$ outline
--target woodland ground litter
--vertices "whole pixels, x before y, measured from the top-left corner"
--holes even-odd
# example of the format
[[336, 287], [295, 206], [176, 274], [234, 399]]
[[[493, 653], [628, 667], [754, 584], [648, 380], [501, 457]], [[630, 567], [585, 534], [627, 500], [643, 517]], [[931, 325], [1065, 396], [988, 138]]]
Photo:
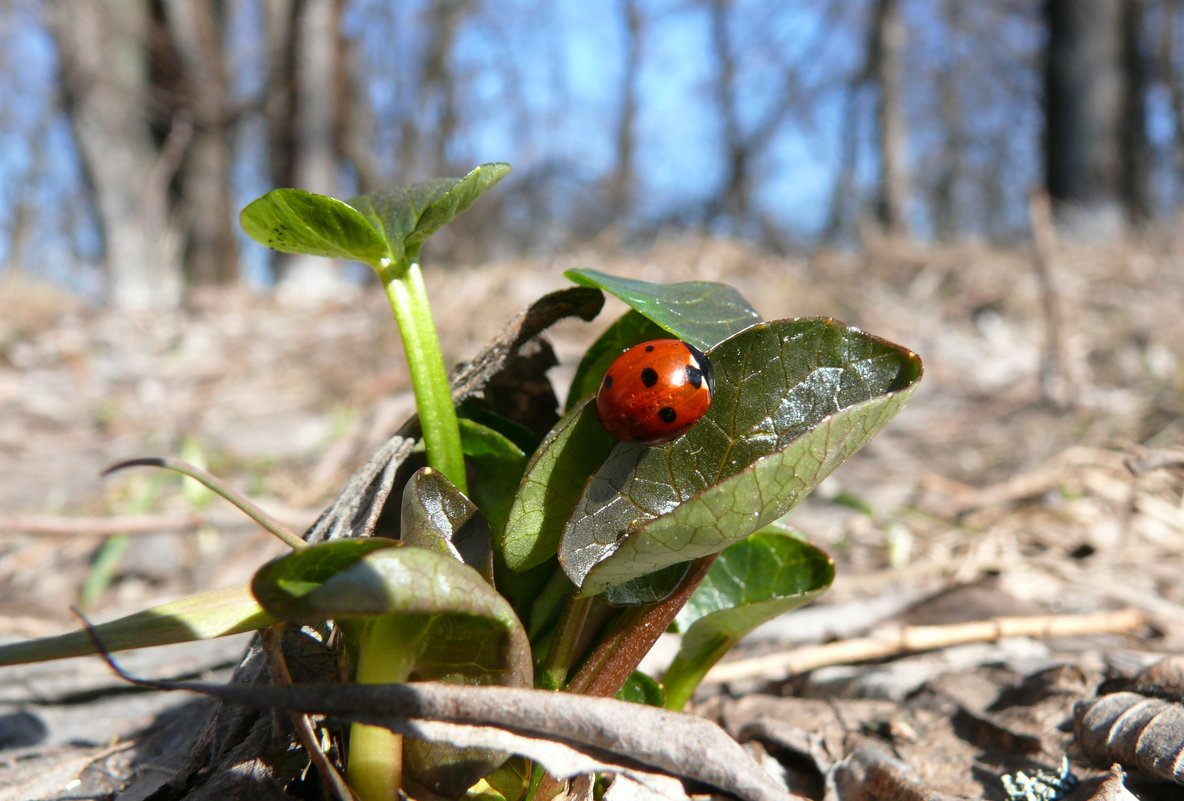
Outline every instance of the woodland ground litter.
[[[1030, 250], [881, 244], [862, 254], [770, 255], [729, 240], [676, 236], [635, 253], [575, 252], [560, 259], [424, 269], [447, 359], [454, 364], [474, 355], [508, 318], [547, 291], [564, 287], [563, 268], [580, 266], [652, 281], [711, 280], [734, 284], [767, 319], [826, 314], [908, 347], [925, 359], [926, 378], [903, 413], [794, 512], [791, 521], [837, 560], [837, 581], [820, 603], [767, 629], [739, 657], [830, 636], [856, 636], [888, 619], [911, 623], [952, 623], [1006, 615], [1092, 612], [1133, 606], [1152, 622], [1135, 634], [967, 645], [865, 665], [826, 668], [785, 681], [747, 681], [702, 689], [697, 708], [769, 750], [814, 749], [818, 764], [840, 758], [852, 733], [886, 742], [932, 790], [964, 797], [1001, 797], [998, 775], [1024, 765], [1055, 766], [1069, 739], [1057, 727], [1101, 676], [1133, 671], [1184, 643], [1184, 468], [1155, 462], [1184, 447], [1184, 246], [1172, 239], [1150, 237], [1120, 246], [1058, 246], [1053, 263], [1062, 347], [1049, 358], [1048, 308]], [[0, 640], [55, 634], [76, 625], [69, 611], [104, 536], [93, 518], [163, 516], [158, 526], [134, 534], [111, 585], [90, 613], [99, 621], [205, 588], [238, 584], [283, 548], [220, 501], [186, 499], [173, 478], [142, 469], [100, 481], [98, 470], [123, 457], [200, 453], [210, 469], [299, 531], [309, 524], [350, 475], [414, 408], [386, 301], [374, 286], [322, 307], [296, 307], [243, 291], [204, 294], [177, 313], [132, 315], [91, 308], [54, 290], [8, 279], [0, 289]], [[39, 751], [66, 776], [68, 744], [104, 744], [149, 722], [166, 704], [139, 695], [99, 714], [81, 705], [35, 702], [118, 683], [97, 660], [74, 660], [33, 669], [0, 669], [0, 776]], [[232, 664], [241, 640], [133, 656], [132, 668], [173, 676]], [[551, 374], [561, 395], [580, 352], [624, 307], [612, 301], [595, 323], [563, 322], [548, 335], [562, 363]], [[779, 709], [795, 730], [773, 732]], [[1005, 699], [1028, 691], [1025, 704]]]

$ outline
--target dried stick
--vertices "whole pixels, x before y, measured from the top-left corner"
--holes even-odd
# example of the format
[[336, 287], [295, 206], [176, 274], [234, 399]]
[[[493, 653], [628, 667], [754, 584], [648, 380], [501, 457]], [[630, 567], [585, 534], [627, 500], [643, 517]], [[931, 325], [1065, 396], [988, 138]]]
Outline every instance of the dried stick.
[[1056, 262], [1055, 255], [1056, 238], [1048, 195], [1038, 191], [1031, 196], [1029, 204], [1029, 216], [1034, 248], [1034, 267], [1039, 286], [1046, 331], [1045, 342], [1041, 357], [1040, 385], [1043, 398], [1060, 407], [1074, 407], [1079, 394], [1080, 383], [1068, 346], [1062, 299], [1055, 277]]
[[760, 678], [778, 680], [826, 666], [874, 660], [977, 642], [988, 642], [1010, 637], [1050, 638], [1134, 631], [1146, 623], [1146, 615], [1140, 610], [1129, 608], [1116, 611], [1082, 615], [1047, 615], [1020, 617], [999, 617], [959, 624], [904, 627], [877, 635], [803, 648], [719, 664], [706, 675], [704, 682], [716, 684], [745, 679]]

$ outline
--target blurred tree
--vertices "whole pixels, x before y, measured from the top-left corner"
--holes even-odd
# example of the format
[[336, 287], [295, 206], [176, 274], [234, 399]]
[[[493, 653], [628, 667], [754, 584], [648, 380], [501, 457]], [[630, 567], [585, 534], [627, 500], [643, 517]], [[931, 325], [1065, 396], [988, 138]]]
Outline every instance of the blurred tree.
[[1123, 0], [1121, 33], [1122, 37], [1123, 109], [1121, 117], [1121, 140], [1122, 156], [1121, 192], [1128, 223], [1136, 227], [1145, 225], [1153, 215], [1150, 185], [1151, 151], [1147, 127], [1147, 96], [1150, 86], [1150, 47], [1146, 41], [1148, 0]]
[[[1154, 12], [1153, 28], [1157, 37], [1152, 78], [1163, 86], [1166, 103], [1166, 115], [1170, 121], [1173, 135], [1165, 150], [1162, 171], [1184, 177], [1184, 54], [1181, 47], [1181, 30], [1184, 26], [1184, 0], [1161, 0], [1153, 4], [1149, 12]], [[1177, 182], [1173, 189], [1172, 205], [1177, 205], [1184, 196], [1184, 187]]]
[[[174, 215], [185, 229], [184, 268], [190, 285], [229, 284], [237, 282], [239, 273], [234, 224], [235, 214], [231, 182], [233, 113], [229, 96], [229, 83], [223, 44], [225, 29], [225, 4], [219, 0], [195, 3], [188, 0], [156, 0], [154, 18], [163, 18], [162, 43], [153, 47], [177, 65], [165, 74], [176, 76], [177, 91], [166, 95], [171, 102], [162, 103], [170, 118], [176, 119], [183, 115], [192, 122], [192, 136], [186, 148], [174, 186]], [[154, 89], [167, 91], [170, 87], [154, 80]]]
[[[826, 237], [850, 245], [866, 229], [952, 241], [972, 235], [1012, 242], [1026, 227], [1030, 187], [1046, 183], [1062, 220], [1075, 216], [1096, 233], [1099, 220], [1139, 222], [1177, 211], [1184, 199], [1184, 0], [1016, 0], [973, 4], [957, 0], [819, 0], [813, 3], [763, 3], [758, 0], [618, 0], [604, 4], [526, 0], [207, 0], [0, 0], [0, 37], [12, 62], [38, 52], [42, 21], [57, 36], [62, 105], [75, 135], [81, 171], [62, 155], [60, 115], [30, 98], [46, 91], [10, 78], [0, 89], [0, 146], [12, 156], [0, 166], [0, 253], [35, 263], [46, 242], [68, 228], [78, 257], [90, 260], [101, 238], [112, 298], [131, 306], [174, 302], [183, 284], [237, 281], [234, 208], [270, 186], [301, 186], [339, 196], [463, 170], [480, 161], [505, 158], [516, 166], [510, 182], [463, 221], [463, 230], [432, 242], [434, 259], [472, 259], [533, 248], [549, 253], [614, 226], [642, 236], [666, 226], [699, 226], [779, 247]], [[277, 281], [291, 284], [294, 262], [275, 260]], [[335, 280], [349, 274], [318, 261], [309, 268]], [[93, 214], [77, 212], [78, 197], [88, 197]]]
[[640, 0], [618, 0], [624, 43], [624, 56], [618, 89], [619, 109], [616, 117], [614, 139], [615, 163], [608, 180], [608, 208], [615, 224], [627, 223], [632, 212], [633, 193], [637, 182], [636, 167], [636, 132], [638, 111], [640, 103], [640, 80], [643, 51], [644, 19]]
[[299, 127], [297, 115], [297, 53], [296, 41], [299, 0], [262, 0], [265, 80], [262, 89], [262, 108], [266, 126], [266, 149], [268, 174], [271, 184], [277, 187], [297, 187], [295, 170]]
[[1136, 221], [1149, 211], [1149, 195], [1145, 168], [1147, 155], [1145, 111], [1146, 74], [1141, 44], [1142, 0], [1046, 0], [1044, 8], [1048, 33], [1045, 67], [1045, 158], [1046, 184], [1059, 222], [1080, 236], [1111, 236], [1126, 221]]
[[736, 87], [738, 69], [730, 29], [731, 0], [712, 0], [708, 3], [711, 52], [716, 68], [713, 86], [713, 95], [723, 133], [723, 150], [722, 157], [724, 177], [715, 199], [710, 217], [728, 217], [733, 226], [742, 226], [749, 216], [751, 204], [750, 200], [751, 180], [749, 173], [753, 152], [753, 143], [744, 135], [739, 118], [740, 97]]
[[907, 146], [904, 96], [905, 82], [902, 56], [907, 36], [899, 0], [875, 0], [867, 52], [867, 76], [877, 89], [876, 115], [879, 174], [875, 206], [875, 218], [884, 231], [891, 236], [908, 236], [906, 209], [910, 190], [906, 164]]
[[107, 297], [113, 305], [123, 308], [169, 307], [179, 302], [182, 282], [178, 253], [179, 234], [166, 203], [167, 185], [179, 166], [179, 153], [189, 135], [184, 121], [175, 120], [169, 145], [162, 153], [153, 142], [145, 112], [150, 90], [145, 38], [149, 23], [148, 4], [106, 0], [83, 3], [48, 0], [44, 18], [57, 43], [62, 103], [71, 124], [101, 229]]
[[[706, 0], [708, 41], [714, 72], [709, 79], [710, 117], [718, 121], [721, 131], [720, 168], [723, 176], [707, 202], [701, 218], [731, 234], [771, 245], [782, 240], [776, 223], [754, 198], [763, 187], [762, 163], [770, 160], [770, 151], [778, 135], [784, 130], [787, 120], [796, 114], [804, 116], [797, 64], [776, 53], [785, 47], [777, 38], [784, 31], [774, 6], [762, 5], [742, 9], [732, 0]], [[751, 86], [760, 86], [759, 98], [749, 93]]]
[[[350, 97], [341, 93], [342, 75], [347, 74], [345, 51], [340, 32], [345, 0], [270, 0], [267, 7], [269, 87], [277, 89], [283, 98], [269, 109], [269, 139], [281, 148], [282, 157], [273, 156], [274, 185], [298, 187], [319, 193], [338, 196], [343, 194], [339, 176], [343, 147], [339, 137], [341, 112], [338, 107]], [[276, 259], [276, 274], [284, 298], [299, 301], [339, 295], [351, 289], [342, 266], [322, 258], [292, 255]]]

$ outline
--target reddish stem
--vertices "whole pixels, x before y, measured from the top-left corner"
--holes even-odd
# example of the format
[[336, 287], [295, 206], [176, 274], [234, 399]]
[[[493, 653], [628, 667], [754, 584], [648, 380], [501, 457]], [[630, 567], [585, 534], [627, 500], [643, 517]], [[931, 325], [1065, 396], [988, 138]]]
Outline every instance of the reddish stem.
[[705, 576], [718, 554], [713, 554], [693, 561], [686, 575], [674, 593], [657, 603], [636, 607], [625, 612], [580, 668], [566, 689], [571, 692], [595, 696], [611, 697], [619, 690], [662, 633], [666, 630]]

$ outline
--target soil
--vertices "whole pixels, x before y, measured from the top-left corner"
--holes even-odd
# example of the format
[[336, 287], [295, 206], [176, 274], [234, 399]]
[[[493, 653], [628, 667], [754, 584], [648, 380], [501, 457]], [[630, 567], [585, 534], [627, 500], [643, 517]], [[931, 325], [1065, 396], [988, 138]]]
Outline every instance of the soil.
[[[740, 662], [914, 625], [954, 624], [1008, 617], [1136, 610], [1140, 622], [1124, 631], [994, 639], [794, 672], [779, 669], [703, 685], [695, 708], [776, 762], [799, 792], [821, 799], [829, 776], [831, 797], [1005, 798], [1003, 774], [1058, 769], [1066, 753], [1081, 784], [1071, 798], [1088, 798], [1106, 774], [1107, 759], [1084, 755], [1072, 736], [1073, 707], [1106, 680], [1128, 680], [1184, 643], [1184, 427], [1184, 275], [1181, 244], [1165, 237], [1104, 247], [1059, 245], [1041, 265], [1029, 250], [880, 244], [865, 252], [779, 256], [720, 239], [672, 237], [636, 253], [594, 248], [559, 259], [428, 269], [427, 279], [447, 359], [467, 360], [514, 314], [539, 296], [566, 285], [561, 270], [579, 265], [653, 281], [710, 280], [733, 284], [766, 318], [829, 315], [911, 348], [925, 359], [926, 378], [905, 411], [796, 510], [790, 521], [837, 560], [837, 580], [819, 603], [760, 629], [730, 659]], [[259, 564], [285, 549], [223, 502], [157, 470], [130, 470], [102, 480], [102, 467], [132, 456], [175, 455], [203, 464], [296, 530], [305, 528], [414, 408], [397, 338], [382, 294], [370, 285], [328, 304], [299, 305], [240, 290], [206, 293], [173, 314], [115, 314], [40, 285], [10, 278], [0, 293], [0, 642], [50, 635], [77, 627], [70, 607], [85, 597], [85, 614], [101, 621], [200, 590], [243, 584]], [[133, 734], [151, 724], [164, 728], [182, 698], [131, 691], [96, 659], [77, 659], [0, 671], [0, 800], [117, 792], [135, 763], [141, 798], [175, 769], [174, 754], [136, 755]], [[160, 677], [226, 677], [245, 646], [243, 637], [133, 653], [121, 660], [133, 672]], [[565, 387], [581, 351], [624, 307], [612, 299], [595, 323], [563, 322], [548, 335], [562, 364], [550, 373], [556, 387]], [[1132, 779], [1127, 786], [1140, 798], [1179, 798], [1180, 786]], [[130, 543], [104, 581], [95, 566], [121, 531]], [[872, 792], [876, 775], [889, 777], [893, 796]]]

